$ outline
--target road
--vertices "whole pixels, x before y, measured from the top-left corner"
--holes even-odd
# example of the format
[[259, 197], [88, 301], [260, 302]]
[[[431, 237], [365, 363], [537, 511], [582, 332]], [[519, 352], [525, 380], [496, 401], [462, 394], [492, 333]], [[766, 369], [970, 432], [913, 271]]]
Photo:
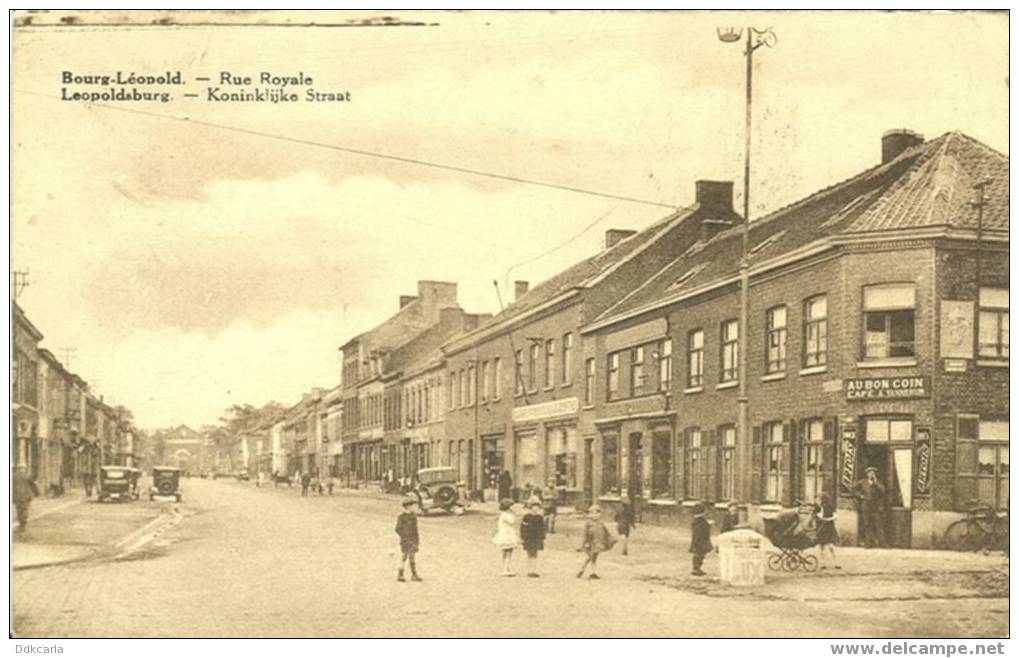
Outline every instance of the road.
[[[499, 550], [489, 541], [495, 529], [494, 516], [475, 511], [461, 517], [431, 516], [419, 520], [422, 546], [418, 561], [423, 583], [397, 583], [394, 525], [400, 502], [352, 494], [302, 498], [296, 489], [258, 488], [243, 482], [187, 480], [182, 510], [187, 517], [133, 556], [19, 571], [13, 574], [16, 637], [134, 637], [607, 636], [1001, 636], [1007, 633], [1008, 598], [972, 596], [973, 590], [959, 585], [900, 597], [870, 594], [896, 576], [832, 577], [799, 575], [761, 593], [746, 595], [690, 577], [686, 545], [642, 545], [638, 532], [629, 558], [614, 552], [603, 556], [600, 581], [577, 580], [577, 539], [562, 533], [550, 537], [541, 559], [542, 579], [500, 577]], [[705, 568], [717, 574], [717, 560], [710, 556]], [[522, 553], [515, 557], [519, 572], [525, 567]]]

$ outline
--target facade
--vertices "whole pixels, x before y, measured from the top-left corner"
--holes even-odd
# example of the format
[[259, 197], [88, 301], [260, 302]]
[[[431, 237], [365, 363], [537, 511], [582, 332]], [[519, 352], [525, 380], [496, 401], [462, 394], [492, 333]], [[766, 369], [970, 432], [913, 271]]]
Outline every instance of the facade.
[[[974, 499], [1000, 509], [1008, 507], [1008, 158], [963, 135], [954, 132], [925, 143], [920, 136], [898, 131], [885, 135], [882, 164], [750, 224], [749, 366], [750, 460], [741, 460], [736, 439], [738, 360], [740, 230], [727, 231], [699, 243], [583, 329], [587, 342], [594, 342], [594, 492], [608, 504], [627, 491], [642, 501], [643, 515], [665, 522], [683, 522], [693, 501], [748, 503], [750, 518], [827, 493], [837, 501], [842, 535], [851, 540], [857, 531], [855, 485], [872, 466], [889, 494], [886, 534], [892, 546], [935, 546], [947, 527]], [[971, 207], [972, 187], [988, 175], [993, 180], [982, 208]]]
[[488, 498], [494, 495], [499, 474], [508, 470], [515, 489], [553, 485], [561, 491], [562, 501], [573, 504], [592, 500], [595, 480], [593, 446], [597, 434], [584, 411], [596, 402], [589, 394], [588, 360], [594, 355], [594, 343], [585, 341], [581, 328], [634, 288], [651, 277], [697, 241], [742, 222], [732, 209], [732, 182], [698, 181], [695, 187], [696, 202], [640, 232], [609, 230], [604, 251], [529, 289], [525, 282], [516, 282], [515, 301], [484, 326], [442, 346], [446, 356], [447, 400], [446, 444], [438, 450], [442, 463], [456, 463], [465, 458], [472, 464], [472, 484]]
[[13, 433], [11, 449], [12, 453], [12, 465], [26, 469], [33, 479], [39, 479], [41, 468], [41, 449], [39, 439], [39, 368], [38, 345], [44, 335], [32, 324], [16, 302], [13, 306], [13, 385], [12, 423]]
[[386, 359], [395, 350], [439, 323], [442, 309], [457, 307], [456, 283], [433, 281], [418, 281], [417, 296], [400, 296], [398, 312], [376, 327], [353, 338], [341, 347], [343, 367], [342, 380], [344, 465], [350, 478], [359, 481], [378, 481], [391, 467], [391, 458], [384, 443], [386, 375]]
[[211, 471], [214, 465], [214, 454], [208, 448], [208, 442], [205, 436], [186, 425], [179, 425], [178, 427], [160, 431], [153, 435], [153, 440], [160, 440], [163, 445], [163, 464], [154, 464], [159, 465], [177, 466], [187, 473], [198, 475]]

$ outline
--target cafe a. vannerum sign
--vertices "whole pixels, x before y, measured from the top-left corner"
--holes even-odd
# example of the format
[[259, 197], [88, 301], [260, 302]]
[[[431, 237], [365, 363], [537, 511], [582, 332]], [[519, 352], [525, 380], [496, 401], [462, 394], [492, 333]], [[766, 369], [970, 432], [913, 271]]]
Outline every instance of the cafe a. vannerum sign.
[[858, 378], [845, 379], [845, 392], [847, 401], [861, 401], [868, 400], [925, 398], [929, 397], [928, 377], [922, 376], [899, 376], [897, 377]]

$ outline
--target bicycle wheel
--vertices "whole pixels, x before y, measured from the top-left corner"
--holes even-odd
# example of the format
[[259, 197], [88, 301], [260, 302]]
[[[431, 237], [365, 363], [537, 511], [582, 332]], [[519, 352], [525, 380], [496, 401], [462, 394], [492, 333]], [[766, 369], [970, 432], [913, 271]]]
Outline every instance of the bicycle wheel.
[[773, 553], [768, 556], [767, 564], [769, 568], [776, 571], [781, 570], [783, 566], [783, 558], [782, 554], [778, 553]]
[[807, 555], [803, 557], [803, 567], [806, 572], [811, 573], [816, 572], [819, 565], [819, 561], [817, 557], [813, 555]]
[[949, 525], [944, 534], [944, 543], [946, 547], [952, 550], [963, 551], [972, 551], [979, 549], [979, 544], [974, 541], [976, 536], [973, 530], [977, 525], [971, 523], [969, 519], [960, 519]]

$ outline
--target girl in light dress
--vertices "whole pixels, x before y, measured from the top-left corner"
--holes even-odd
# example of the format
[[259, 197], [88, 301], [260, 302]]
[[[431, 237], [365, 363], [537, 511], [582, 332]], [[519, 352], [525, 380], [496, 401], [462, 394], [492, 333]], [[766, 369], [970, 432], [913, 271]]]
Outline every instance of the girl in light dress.
[[503, 576], [510, 577], [515, 575], [511, 570], [510, 566], [513, 551], [520, 543], [515, 516], [512, 511], [513, 500], [504, 499], [500, 501], [500, 512], [497, 522], [497, 531], [492, 540], [502, 551], [503, 571]]

